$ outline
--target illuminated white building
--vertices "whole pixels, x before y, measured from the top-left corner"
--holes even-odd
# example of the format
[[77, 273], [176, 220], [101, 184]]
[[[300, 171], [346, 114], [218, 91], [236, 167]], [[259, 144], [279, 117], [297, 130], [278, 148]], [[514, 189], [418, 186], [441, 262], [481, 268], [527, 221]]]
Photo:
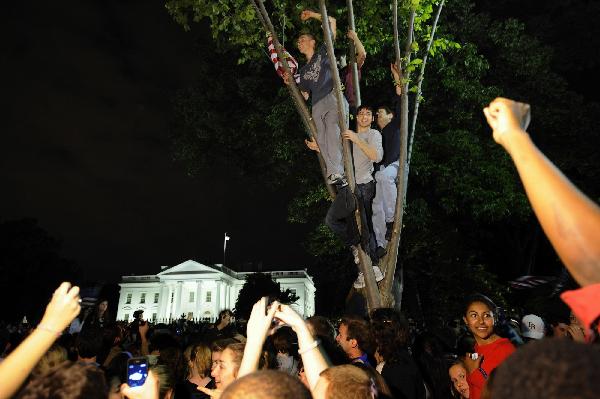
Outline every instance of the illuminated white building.
[[[134, 311], [143, 310], [145, 319], [157, 321], [180, 318], [183, 313], [188, 319], [200, 319], [213, 321], [222, 309], [233, 309], [239, 292], [245, 281], [246, 276], [253, 272], [236, 272], [221, 265], [210, 266], [189, 260], [175, 266], [169, 267], [163, 266], [161, 272], [155, 275], [122, 276], [120, 295], [116, 319], [132, 321]], [[304, 269], [293, 271], [281, 271], [261, 272], [269, 275], [280, 284], [282, 290], [290, 289], [300, 298], [291, 306], [301, 315], [308, 317], [314, 314], [315, 287], [312, 279]]]

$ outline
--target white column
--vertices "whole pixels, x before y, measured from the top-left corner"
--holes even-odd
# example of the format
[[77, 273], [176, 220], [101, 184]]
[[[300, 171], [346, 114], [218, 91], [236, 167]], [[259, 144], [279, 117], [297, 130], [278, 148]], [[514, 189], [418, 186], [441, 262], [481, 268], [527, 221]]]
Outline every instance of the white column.
[[175, 297], [175, 302], [174, 307], [175, 311], [173, 315], [174, 318], [177, 319], [179, 318], [181, 314], [182, 292], [183, 283], [182, 281], [178, 281], [176, 286]]
[[213, 297], [213, 304], [214, 302], [213, 309], [214, 309], [213, 313], [215, 318], [217, 317], [221, 309], [220, 293], [221, 289], [221, 283], [220, 279], [215, 281], [216, 285], [215, 294]]
[[196, 295], [195, 297], [196, 301], [195, 310], [194, 314], [195, 318], [201, 318], [201, 310], [202, 296], [201, 298], [202, 292], [202, 281], [198, 279], [196, 289]]
[[161, 282], [159, 303], [158, 316], [159, 319], [168, 317], [167, 313], [168, 303], [168, 293], [169, 291], [166, 282]]

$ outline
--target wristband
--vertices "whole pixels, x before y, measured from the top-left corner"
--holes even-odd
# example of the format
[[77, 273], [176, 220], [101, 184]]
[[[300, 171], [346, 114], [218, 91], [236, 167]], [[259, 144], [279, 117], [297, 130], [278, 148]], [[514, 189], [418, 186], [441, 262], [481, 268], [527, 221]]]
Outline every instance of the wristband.
[[62, 332], [59, 332], [55, 330], [49, 328], [43, 325], [39, 324], [36, 328], [38, 330], [40, 330], [52, 333], [59, 337], [62, 335]]
[[302, 355], [314, 349], [320, 344], [320, 340], [316, 339], [310, 344], [304, 348], [298, 350], [298, 354], [301, 355]]

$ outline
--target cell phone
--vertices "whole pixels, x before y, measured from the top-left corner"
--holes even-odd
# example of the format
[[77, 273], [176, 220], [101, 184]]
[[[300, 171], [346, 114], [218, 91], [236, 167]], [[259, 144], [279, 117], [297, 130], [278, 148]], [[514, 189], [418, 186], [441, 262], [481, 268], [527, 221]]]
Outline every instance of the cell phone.
[[127, 384], [131, 387], [135, 387], [143, 385], [148, 375], [148, 359], [145, 357], [136, 357], [128, 360], [127, 365]]
[[471, 352], [470, 357], [473, 360], [477, 360], [479, 358], [479, 354], [477, 353], [472, 353]]

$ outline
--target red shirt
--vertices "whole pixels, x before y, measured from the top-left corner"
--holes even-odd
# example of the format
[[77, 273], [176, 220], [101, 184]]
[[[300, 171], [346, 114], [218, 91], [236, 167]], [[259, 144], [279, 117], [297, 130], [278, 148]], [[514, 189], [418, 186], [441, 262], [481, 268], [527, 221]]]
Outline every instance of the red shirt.
[[479, 399], [487, 378], [493, 369], [494, 369], [500, 364], [511, 354], [516, 350], [514, 346], [507, 338], [500, 338], [490, 344], [482, 345], [476, 344], [474, 349], [479, 355], [484, 357], [479, 367], [484, 371], [486, 375], [478, 369], [473, 370], [467, 377], [467, 381], [469, 385], [470, 399]]
[[[598, 283], [575, 290], [567, 291], [561, 294], [562, 299], [572, 310], [579, 319], [584, 323], [584, 327], [589, 329], [594, 322], [600, 317], [600, 283]], [[598, 327], [598, 332], [600, 332], [600, 324]], [[590, 336], [590, 334], [586, 332], [586, 336]]]

